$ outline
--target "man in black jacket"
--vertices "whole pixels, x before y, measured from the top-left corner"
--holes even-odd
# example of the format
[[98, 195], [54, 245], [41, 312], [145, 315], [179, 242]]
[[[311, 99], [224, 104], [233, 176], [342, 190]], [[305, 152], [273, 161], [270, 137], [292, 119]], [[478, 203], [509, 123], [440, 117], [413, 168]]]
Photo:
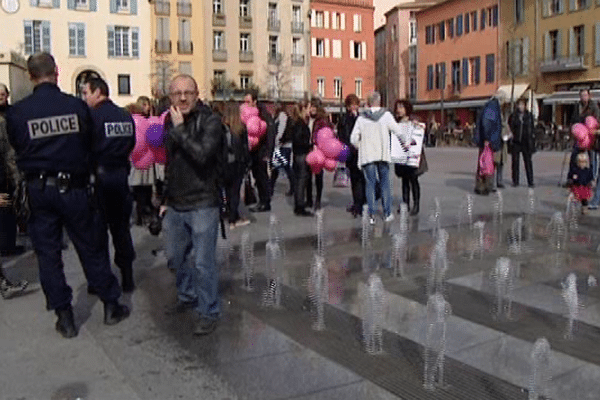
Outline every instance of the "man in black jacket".
[[346, 162], [350, 177], [353, 203], [346, 209], [356, 217], [362, 213], [362, 208], [366, 201], [365, 194], [365, 180], [364, 175], [358, 166], [358, 151], [355, 147], [351, 145], [350, 140], [351, 133], [358, 116], [360, 101], [355, 94], [350, 94], [345, 98], [346, 113], [343, 114], [338, 123], [338, 138], [350, 148], [350, 154]]
[[519, 154], [522, 153], [525, 167], [528, 184], [530, 188], [534, 187], [532, 160], [532, 155], [535, 151], [535, 145], [533, 116], [526, 108], [526, 99], [520, 99], [517, 104], [517, 110], [510, 115], [509, 120], [509, 125], [513, 136], [511, 141], [512, 175], [513, 186], [519, 186]]
[[[221, 310], [218, 288], [219, 277], [216, 260], [216, 250], [219, 221], [219, 211], [220, 197], [217, 183], [221, 172], [218, 167], [222, 150], [224, 134], [221, 119], [205, 105], [198, 102], [198, 88], [194, 79], [188, 75], [179, 75], [172, 80], [170, 87], [170, 96], [173, 106], [169, 109], [170, 117], [165, 123], [167, 155], [165, 205], [161, 206], [161, 214], [165, 214], [166, 251], [169, 268], [176, 272], [177, 278], [178, 302], [173, 311], [178, 312], [194, 309], [198, 313], [199, 319], [193, 333], [200, 336], [215, 331]], [[194, 258], [187, 262], [190, 257]]]

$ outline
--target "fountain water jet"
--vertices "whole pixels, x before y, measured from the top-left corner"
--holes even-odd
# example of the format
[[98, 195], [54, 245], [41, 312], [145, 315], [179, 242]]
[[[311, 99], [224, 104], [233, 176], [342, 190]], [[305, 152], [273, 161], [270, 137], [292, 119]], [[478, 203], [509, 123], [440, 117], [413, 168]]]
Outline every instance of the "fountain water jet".
[[574, 230], [578, 229], [578, 218], [580, 210], [580, 204], [573, 195], [569, 195], [567, 201], [566, 209], [565, 214], [565, 219], [568, 224], [569, 230]]
[[573, 340], [573, 333], [575, 320], [578, 318], [580, 305], [579, 304], [578, 294], [577, 287], [577, 279], [575, 273], [570, 273], [567, 277], [566, 282], [563, 284], [562, 295], [568, 309], [568, 323], [567, 328], [565, 334], [565, 338], [569, 340]]
[[263, 295], [263, 305], [268, 307], [281, 308], [281, 292], [284, 257], [284, 251], [282, 243], [282, 239], [283, 235], [280, 223], [276, 216], [272, 214], [270, 217], [269, 234], [269, 239], [266, 245], [266, 272], [268, 285]]
[[474, 237], [472, 245], [472, 250], [470, 255], [470, 259], [473, 260], [476, 252], [479, 252], [480, 259], [482, 259], [485, 248], [485, 242], [484, 238], [485, 230], [485, 221], [478, 221], [473, 224], [474, 230]]
[[531, 366], [532, 370], [530, 378], [529, 387], [528, 400], [538, 400], [542, 396], [546, 395], [547, 390], [550, 380], [551, 356], [551, 349], [548, 340], [545, 338], [538, 338], [534, 344], [531, 354]]
[[511, 242], [509, 246], [509, 253], [518, 255], [522, 253], [523, 225], [523, 217], [519, 217], [512, 223], [511, 238]]
[[503, 257], [497, 259], [496, 265], [492, 273], [492, 281], [494, 282], [495, 290], [495, 310], [494, 314], [497, 319], [510, 319], [512, 302], [511, 295], [514, 284], [515, 274], [514, 266], [509, 258]]
[[566, 233], [565, 222], [563, 218], [563, 214], [557, 210], [553, 215], [547, 229], [549, 240], [551, 246], [554, 250], [559, 251], [564, 250], [566, 241]]
[[370, 354], [379, 354], [383, 352], [383, 325], [385, 302], [385, 294], [383, 284], [380, 277], [376, 273], [372, 273], [368, 279], [365, 297], [363, 303], [363, 343], [366, 352]]
[[503, 216], [504, 204], [502, 192], [501, 190], [497, 190], [493, 206], [493, 224], [495, 228], [501, 227], [503, 222]]
[[372, 228], [370, 222], [370, 217], [367, 203], [363, 207], [361, 223], [361, 240], [363, 249], [370, 248], [372, 245], [371, 239], [372, 233]]
[[424, 359], [424, 386], [426, 390], [434, 390], [436, 386], [441, 388], [444, 384], [444, 368], [446, 345], [447, 318], [451, 313], [451, 307], [442, 294], [437, 293], [429, 296], [427, 304], [427, 317], [426, 340]]
[[434, 199], [434, 208], [429, 218], [432, 228], [432, 235], [435, 239], [436, 238], [438, 234], [438, 232], [441, 228], [441, 207], [440, 200], [437, 196]]
[[242, 264], [243, 278], [243, 289], [252, 292], [254, 289], [253, 285], [254, 277], [254, 243], [251, 237], [250, 231], [247, 229], [242, 233], [241, 242], [241, 249], [240, 256]]
[[445, 293], [445, 275], [448, 268], [447, 247], [447, 243], [449, 236], [446, 230], [440, 229], [436, 243], [432, 251], [430, 258], [429, 273], [427, 283], [427, 294], [430, 295], [436, 293]]
[[408, 207], [406, 203], [402, 203], [400, 207], [400, 214], [398, 231], [392, 235], [391, 265], [393, 272], [393, 276], [404, 279], [404, 269], [407, 257], [408, 226]]
[[461, 230], [464, 222], [465, 216], [470, 229], [474, 228], [473, 227], [473, 197], [470, 193], [465, 196], [465, 200], [461, 208], [459, 218], [459, 222], [458, 229]]
[[533, 237], [533, 228], [535, 221], [536, 200], [535, 196], [535, 192], [533, 188], [528, 188], [528, 199], [526, 219], [526, 225], [527, 231], [526, 238], [530, 241]]
[[325, 330], [324, 311], [324, 306], [329, 298], [329, 294], [328, 271], [323, 257], [317, 254], [314, 259], [311, 269], [309, 286], [310, 298], [312, 306], [311, 309], [313, 316], [313, 329], [319, 331]]
[[324, 231], [325, 233], [324, 222], [324, 213], [323, 209], [319, 209], [316, 213], [316, 219], [317, 241], [317, 254], [323, 258], [325, 254]]

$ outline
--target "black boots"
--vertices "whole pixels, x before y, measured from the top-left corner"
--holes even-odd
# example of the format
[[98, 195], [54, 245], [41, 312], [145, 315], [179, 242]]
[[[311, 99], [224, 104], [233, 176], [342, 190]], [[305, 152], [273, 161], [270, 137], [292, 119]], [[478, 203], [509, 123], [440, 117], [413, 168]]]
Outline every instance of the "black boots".
[[130, 311], [128, 307], [120, 304], [116, 301], [112, 302], [108, 302], [104, 304], [104, 324], [109, 325], [114, 325], [120, 322], [125, 319], [130, 315]]
[[16, 283], [11, 283], [9, 280], [2, 276], [0, 279], [0, 295], [5, 299], [9, 299], [21, 293], [26, 289], [28, 285], [28, 281], [20, 281]]
[[58, 332], [65, 338], [71, 338], [75, 337], [79, 334], [75, 325], [73, 312], [71, 306], [68, 306], [68, 308], [57, 310], [55, 312], [58, 318], [55, 327]]
[[121, 273], [122, 281], [121, 283], [123, 292], [126, 293], [130, 293], [134, 291], [135, 287], [133, 276], [132, 266], [127, 268], [125, 268], [121, 269]]
[[413, 206], [410, 210], [410, 211], [409, 215], [414, 216], [418, 215], [419, 211], [420, 203], [420, 186], [418, 182], [415, 177], [415, 179], [411, 184], [413, 195]]

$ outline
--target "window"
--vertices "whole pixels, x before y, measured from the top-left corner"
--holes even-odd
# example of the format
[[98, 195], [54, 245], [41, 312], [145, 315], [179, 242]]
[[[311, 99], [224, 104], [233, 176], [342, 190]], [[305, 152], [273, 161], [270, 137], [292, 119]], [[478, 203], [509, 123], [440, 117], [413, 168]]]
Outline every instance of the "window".
[[337, 12], [333, 12], [332, 15], [332, 29], [339, 30], [337, 29], [342, 29], [342, 14]]
[[467, 12], [464, 16], [464, 33], [466, 34], [470, 33], [470, 14], [468, 13]]
[[476, 31], [477, 31], [478, 19], [478, 15], [477, 11], [474, 11], [470, 13], [471, 15], [471, 27], [473, 32]]
[[121, 95], [131, 95], [130, 75], [123, 75], [119, 74], [118, 77], [118, 94]]
[[315, 27], [319, 28], [323, 28], [324, 24], [324, 12], [322, 11], [316, 11], [315, 14]]
[[223, 12], [223, 5], [222, 0], [213, 0], [213, 14], [222, 14]]
[[156, 32], [157, 40], [162, 42], [166, 42], [170, 40], [169, 18], [165, 17], [157, 17], [157, 25]]
[[360, 78], [356, 78], [355, 81], [355, 93], [358, 98], [362, 98], [363, 96], [362, 90], [363, 86], [363, 80]]
[[427, 90], [433, 90], [434, 86], [434, 72], [433, 65], [428, 65], [427, 68]]
[[270, 54], [276, 57], [278, 52], [278, 36], [272, 35], [270, 36], [269, 37], [269, 54]]
[[133, 28], [121, 26], [108, 26], [108, 52], [109, 57], [139, 57], [139, 28]]
[[409, 24], [409, 44], [416, 44], [417, 38], [417, 30], [416, 21], [410, 21]]
[[478, 57], [474, 57], [469, 59], [469, 71], [470, 75], [469, 77], [469, 81], [471, 85], [476, 84], [474, 85], [479, 84], [480, 78], [480, 70], [479, 72], [480, 64], [480, 58]]
[[341, 98], [342, 96], [342, 79], [340, 78], [334, 78], [333, 83], [333, 88], [334, 98]]
[[295, 5], [293, 6], [292, 7], [292, 21], [295, 23], [301, 23], [302, 21], [302, 15], [301, 6]]
[[342, 41], [338, 39], [333, 39], [332, 42], [332, 54], [334, 58], [342, 58]]
[[51, 43], [50, 32], [50, 22], [48, 21], [28, 20], [30, 21], [24, 21], [24, 49], [26, 54], [30, 55], [41, 51], [50, 52]]
[[493, 28], [498, 26], [499, 14], [499, 10], [498, 5], [496, 5], [488, 9], [489, 12], [490, 24]]
[[359, 60], [363, 58], [362, 51], [362, 43], [365, 43], [363, 42], [357, 42], [351, 41], [350, 43], [351, 47], [351, 51], [350, 58]]
[[88, 0], [75, 0], [75, 6], [76, 8], [80, 8], [85, 9], [89, 7], [88, 2]]
[[570, 3], [570, 11], [575, 11], [582, 10], [588, 8], [588, 6], [589, 0], [571, 0]]
[[462, 63], [462, 83], [463, 87], [467, 87], [470, 83], [469, 80], [470, 76], [469, 71], [469, 59], [467, 58], [463, 58]]
[[192, 76], [193, 75], [192, 70], [192, 63], [190, 62], [179, 62], [179, 72], [180, 74], [184, 74]]
[[486, 56], [486, 83], [493, 83], [495, 80], [495, 55], [493, 54], [489, 54], [487, 55]]
[[548, 59], [555, 60], [559, 57], [560, 51], [560, 34], [559, 30], [553, 30], [548, 32], [548, 39], [545, 41], [548, 46], [546, 50], [546, 55]]
[[250, 16], [250, 0], [240, 0], [239, 9], [240, 15], [241, 17], [245, 17]]
[[268, 3], [268, 19], [272, 21], [277, 21], [278, 19], [278, 14], [277, 3]]
[[564, 0], [550, 0], [549, 3], [549, 14], [550, 16], [560, 14], [562, 13], [562, 1]]
[[446, 66], [445, 62], [443, 62], [435, 65], [435, 88], [438, 89], [444, 89], [446, 85]]
[[452, 75], [451, 74], [452, 84], [452, 89], [455, 93], [456, 92], [460, 91], [461, 86], [460, 77], [461, 73], [460, 64], [461, 66], [460, 61], [456, 60], [457, 61], [452, 61], [451, 67], [451, 71]]
[[515, 24], [519, 24], [523, 23], [524, 19], [525, 10], [524, 5], [524, 0], [515, 0], [514, 2], [515, 16]]
[[[37, 6], [46, 7], [53, 7], [52, 0], [38, 0], [37, 5]], [[36, 4], [35, 1], [34, 4]]]
[[451, 40], [454, 36], [454, 18], [450, 18], [452, 19], [447, 20], [448, 34], [448, 36]]
[[191, 51], [191, 34], [190, 19], [184, 18], [179, 18], [179, 41], [181, 42], [181, 46], [185, 47], [187, 50]]
[[434, 26], [426, 26], [426, 44], [434, 44], [435, 42], [435, 31]]
[[438, 35], [439, 41], [444, 41], [445, 39], [445, 34], [446, 30], [445, 25], [445, 21], [443, 21], [438, 24]]
[[318, 78], [317, 79], [317, 93], [321, 98], [325, 97], [325, 78], [320, 77]]
[[292, 54], [294, 54], [298, 55], [302, 54], [301, 43], [301, 38], [295, 37], [293, 38], [292, 39]]
[[486, 26], [486, 22], [487, 16], [486, 9], [482, 9], [480, 13], [480, 30], [484, 30]]
[[225, 48], [225, 35], [223, 31], [213, 31], [213, 49], [216, 50], [224, 50]]
[[463, 18], [462, 14], [456, 17], [456, 31], [455, 29], [456, 35], [457, 37], [462, 35], [463, 31]]
[[116, 2], [117, 10], [120, 11], [128, 11], [129, 9], [129, 0], [115, 0]]
[[214, 70], [213, 75], [214, 81], [219, 82], [225, 82], [226, 78], [225, 71], [223, 70]]
[[354, 14], [353, 27], [354, 32], [361, 32], [362, 30], [362, 16], [359, 14]]
[[171, 67], [169, 62], [165, 61], [154, 61], [155, 65], [155, 71], [157, 90], [161, 93], [168, 93], [168, 89], [170, 80], [172, 73]]
[[325, 48], [324, 39], [316, 39], [316, 54], [314, 54], [318, 57], [324, 57], [325, 55]]
[[409, 98], [413, 100], [416, 99], [417, 89], [417, 81], [416, 77], [410, 77], [409, 80]]
[[391, 30], [391, 41], [395, 41], [397, 40], [396, 25], [392, 25]]
[[240, 73], [240, 88], [243, 89], [248, 89], [251, 85], [251, 80], [252, 76], [250, 74], [246, 73]]
[[573, 38], [572, 42], [573, 50], [571, 50], [571, 55], [581, 56], [585, 55], [585, 25], [580, 25], [573, 28]]
[[248, 33], [241, 33], [240, 36], [240, 52], [249, 52], [251, 47], [250, 46], [250, 34]]
[[81, 23], [69, 23], [69, 56], [85, 56], [85, 24]]

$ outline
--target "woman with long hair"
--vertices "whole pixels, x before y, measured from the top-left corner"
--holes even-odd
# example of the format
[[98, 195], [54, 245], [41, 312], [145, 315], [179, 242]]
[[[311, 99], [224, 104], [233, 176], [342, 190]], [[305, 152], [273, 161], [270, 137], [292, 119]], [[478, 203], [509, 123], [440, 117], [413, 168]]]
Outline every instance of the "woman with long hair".
[[308, 102], [302, 101], [291, 107], [290, 119], [290, 123], [284, 135], [285, 140], [289, 140], [292, 142], [293, 164], [293, 173], [295, 178], [294, 201], [294, 214], [298, 216], [312, 216], [312, 213], [306, 210], [306, 190], [310, 175], [310, 170], [306, 162], [306, 156], [312, 149], [310, 128], [307, 123], [309, 110]]
[[[329, 126], [333, 131], [334, 127], [320, 100], [314, 99], [310, 102], [309, 115], [309, 126], [311, 134], [311, 143], [316, 145], [316, 140], [319, 130]], [[316, 194], [314, 204], [314, 208], [317, 210], [321, 208], [321, 203], [323, 188], [323, 170], [319, 173], [314, 175], [315, 177]], [[308, 207], [312, 207], [313, 203], [312, 194], [312, 175], [310, 175], [308, 184], [307, 185], [307, 201]]]
[[[414, 216], [419, 213], [420, 203], [420, 186], [418, 181], [418, 177], [427, 171], [427, 164], [423, 147], [418, 168], [400, 164], [395, 164], [395, 172], [396, 176], [402, 179], [402, 202], [408, 204], [410, 215]], [[394, 105], [393, 111], [394, 117], [398, 123], [410, 123], [413, 108], [410, 102], [406, 100], [397, 100]], [[413, 201], [412, 208], [410, 205], [410, 195], [412, 191]]]

